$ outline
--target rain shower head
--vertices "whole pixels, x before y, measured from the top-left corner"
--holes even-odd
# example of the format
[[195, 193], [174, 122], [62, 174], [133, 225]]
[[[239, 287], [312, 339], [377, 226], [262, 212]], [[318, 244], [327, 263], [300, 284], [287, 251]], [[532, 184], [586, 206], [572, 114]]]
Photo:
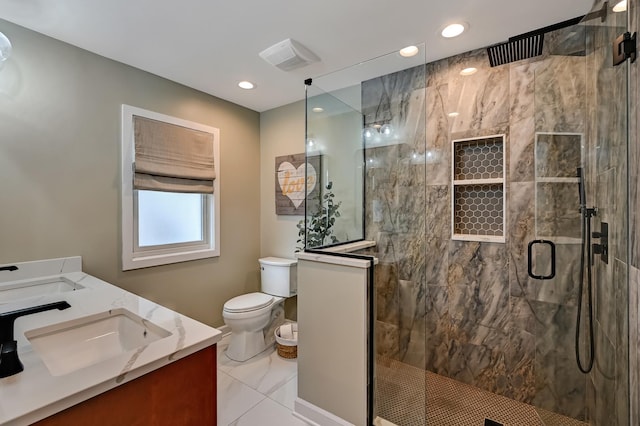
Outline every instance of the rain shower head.
[[512, 37], [509, 41], [493, 45], [487, 48], [488, 57], [489, 55], [490, 66], [493, 67], [513, 62], [538, 56], [542, 54], [544, 41], [544, 33], [541, 33], [532, 35]]
[[507, 64], [513, 62], [531, 58], [541, 55], [543, 53], [544, 37], [546, 33], [578, 24], [584, 19], [589, 20], [596, 16], [602, 18], [603, 13], [606, 14], [606, 2], [605, 6], [597, 12], [587, 15], [578, 17], [552, 25], [509, 38], [507, 42], [499, 43], [488, 47], [487, 51], [491, 67]]

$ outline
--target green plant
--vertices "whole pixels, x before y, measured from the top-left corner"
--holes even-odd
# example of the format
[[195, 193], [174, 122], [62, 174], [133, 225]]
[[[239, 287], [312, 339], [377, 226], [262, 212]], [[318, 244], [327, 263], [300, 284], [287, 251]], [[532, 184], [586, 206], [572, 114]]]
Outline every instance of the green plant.
[[307, 206], [312, 205], [311, 211], [307, 211], [307, 226], [305, 229], [305, 219], [300, 220], [296, 227], [299, 229], [296, 251], [303, 251], [305, 247], [305, 230], [306, 232], [306, 247], [311, 248], [315, 248], [339, 242], [338, 238], [333, 233], [333, 227], [337, 218], [340, 217], [339, 207], [342, 203], [334, 200], [335, 196], [332, 192], [332, 182], [329, 182], [325, 187], [324, 193], [318, 192], [317, 199], [311, 201]]

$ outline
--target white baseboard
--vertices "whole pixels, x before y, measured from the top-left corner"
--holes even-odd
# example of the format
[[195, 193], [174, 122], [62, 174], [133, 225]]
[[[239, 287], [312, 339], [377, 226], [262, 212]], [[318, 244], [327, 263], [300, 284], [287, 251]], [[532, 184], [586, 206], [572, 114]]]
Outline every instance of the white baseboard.
[[294, 405], [294, 410], [293, 415], [311, 426], [356, 426], [349, 422], [300, 398], [296, 398]]

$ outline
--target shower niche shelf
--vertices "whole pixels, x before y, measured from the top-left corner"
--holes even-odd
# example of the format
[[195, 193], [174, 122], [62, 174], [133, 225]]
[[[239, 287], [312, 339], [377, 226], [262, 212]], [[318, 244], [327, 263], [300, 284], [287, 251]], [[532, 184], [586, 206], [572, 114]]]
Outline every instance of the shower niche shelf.
[[505, 143], [505, 134], [499, 134], [477, 138], [459, 139], [452, 141], [452, 240], [492, 242], [505, 242], [504, 230], [505, 226]]
[[581, 244], [581, 224], [579, 210], [578, 180], [575, 170], [583, 164], [582, 151], [584, 137], [582, 133], [558, 132], [536, 132], [534, 148], [535, 174], [535, 234], [537, 239], [551, 240], [558, 244]]

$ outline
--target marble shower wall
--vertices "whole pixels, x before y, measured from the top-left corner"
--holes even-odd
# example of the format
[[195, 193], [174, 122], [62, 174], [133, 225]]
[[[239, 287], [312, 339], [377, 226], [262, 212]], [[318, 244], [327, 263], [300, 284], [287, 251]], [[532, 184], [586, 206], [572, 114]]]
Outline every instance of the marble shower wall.
[[[579, 227], [577, 185], [559, 186], [545, 193], [536, 183], [534, 144], [536, 132], [579, 133], [587, 137], [586, 56], [553, 56], [548, 49], [543, 56], [490, 69], [484, 48], [362, 83], [362, 95], [365, 126], [389, 120], [402, 135], [397, 142], [367, 146], [366, 209], [366, 238], [378, 241], [377, 253], [380, 263], [376, 270], [377, 316], [377, 353], [514, 399], [575, 418], [586, 419], [586, 382], [575, 364], [573, 344], [575, 325], [580, 247], [573, 238]], [[451, 140], [505, 133], [507, 213], [506, 243], [467, 242], [451, 240]], [[541, 234], [536, 231], [536, 190], [549, 200], [551, 226], [555, 216], [564, 221], [547, 228], [572, 231], [558, 245], [557, 277], [549, 281], [532, 280], [527, 274], [527, 243]], [[564, 164], [575, 150], [554, 152], [559, 164]], [[461, 68], [476, 67], [479, 72], [467, 77], [458, 75]]]

